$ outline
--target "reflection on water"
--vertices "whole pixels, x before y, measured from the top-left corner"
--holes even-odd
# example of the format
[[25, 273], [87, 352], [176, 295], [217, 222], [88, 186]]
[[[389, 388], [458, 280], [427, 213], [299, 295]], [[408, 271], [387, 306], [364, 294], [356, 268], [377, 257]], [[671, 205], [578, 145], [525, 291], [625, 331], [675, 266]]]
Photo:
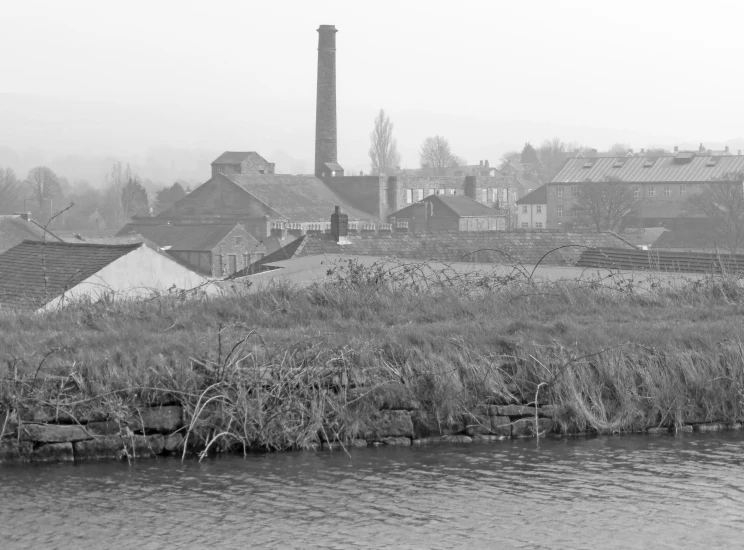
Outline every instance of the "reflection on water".
[[741, 547], [744, 543], [744, 433], [650, 437], [637, 436], [555, 440], [504, 442], [497, 444], [407, 448], [372, 448], [330, 453], [293, 453], [224, 458], [203, 463], [163, 459], [132, 464], [107, 462], [78, 465], [0, 467], [0, 547], [5, 548], [249, 548], [253, 547], [394, 548], [700, 548]]

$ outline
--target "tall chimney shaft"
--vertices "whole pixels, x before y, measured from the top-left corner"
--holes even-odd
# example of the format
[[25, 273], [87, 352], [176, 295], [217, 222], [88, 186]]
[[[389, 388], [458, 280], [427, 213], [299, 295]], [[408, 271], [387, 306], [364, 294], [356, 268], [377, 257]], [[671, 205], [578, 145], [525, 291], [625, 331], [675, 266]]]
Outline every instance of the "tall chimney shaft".
[[321, 178], [328, 170], [324, 164], [337, 162], [337, 133], [336, 100], [336, 29], [334, 25], [321, 25], [317, 30], [319, 34], [316, 118], [315, 165], [315, 175]]

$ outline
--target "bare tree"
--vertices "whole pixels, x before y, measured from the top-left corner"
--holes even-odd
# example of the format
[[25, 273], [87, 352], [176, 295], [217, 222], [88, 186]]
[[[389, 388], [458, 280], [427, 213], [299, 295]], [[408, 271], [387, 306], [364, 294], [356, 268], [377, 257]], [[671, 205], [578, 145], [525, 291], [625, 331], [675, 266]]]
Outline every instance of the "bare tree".
[[444, 175], [447, 168], [457, 166], [458, 158], [452, 152], [448, 140], [441, 136], [437, 135], [432, 137], [428, 137], [423, 141], [420, 151], [420, 162], [422, 167], [428, 167], [432, 169], [435, 175]]
[[731, 172], [722, 175], [716, 180], [705, 185], [700, 193], [692, 194], [686, 201], [686, 209], [688, 213], [704, 217], [706, 222], [703, 230], [711, 241], [726, 248], [729, 252], [736, 253], [744, 244], [744, 191], [743, 186], [744, 172]]
[[620, 232], [626, 228], [630, 219], [638, 215], [638, 202], [631, 188], [619, 178], [608, 176], [601, 182], [588, 181], [580, 186], [578, 199], [572, 210], [572, 215], [575, 219], [578, 226], [600, 231]]
[[620, 142], [614, 144], [609, 148], [609, 152], [613, 153], [616, 156], [626, 156], [630, 149], [629, 144], [625, 143], [618, 143]]
[[373, 175], [377, 175], [384, 174], [389, 175], [394, 174], [401, 161], [401, 156], [397, 149], [397, 141], [392, 135], [394, 126], [389, 117], [385, 115], [385, 111], [381, 109], [376, 118], [374, 124], [374, 129], [370, 136], [371, 145], [368, 153], [371, 161], [371, 170]]
[[500, 166], [502, 167], [510, 163], [515, 162], [521, 162], [522, 154], [518, 151], [508, 151], [500, 157]]
[[107, 186], [105, 211], [109, 221], [115, 224], [122, 224], [132, 217], [138, 215], [143, 216], [149, 213], [148, 199], [147, 192], [144, 188], [138, 175], [133, 172], [129, 164], [125, 167], [118, 160], [113, 166], [111, 172], [106, 175]]
[[11, 213], [16, 210], [16, 206], [20, 199], [21, 189], [19, 182], [12, 168], [4, 168], [0, 167], [0, 213]]
[[38, 208], [38, 215], [43, 219], [52, 215], [53, 201], [56, 198], [61, 196], [62, 192], [58, 176], [49, 168], [45, 166], [38, 166], [29, 171], [25, 182], [30, 191], [30, 197], [36, 204]]

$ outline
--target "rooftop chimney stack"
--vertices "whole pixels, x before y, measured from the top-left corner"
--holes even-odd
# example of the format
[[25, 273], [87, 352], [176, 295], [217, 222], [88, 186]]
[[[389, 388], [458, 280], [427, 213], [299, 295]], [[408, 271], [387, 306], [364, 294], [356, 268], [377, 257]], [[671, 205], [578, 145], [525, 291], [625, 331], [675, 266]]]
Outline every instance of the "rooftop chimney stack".
[[349, 244], [348, 235], [348, 215], [343, 213], [342, 212], [340, 206], [335, 206], [335, 210], [331, 217], [331, 233], [338, 244]]
[[322, 178], [329, 170], [324, 164], [337, 162], [337, 128], [336, 105], [336, 29], [334, 25], [320, 25], [317, 30], [319, 34], [316, 115], [315, 168], [315, 175]]

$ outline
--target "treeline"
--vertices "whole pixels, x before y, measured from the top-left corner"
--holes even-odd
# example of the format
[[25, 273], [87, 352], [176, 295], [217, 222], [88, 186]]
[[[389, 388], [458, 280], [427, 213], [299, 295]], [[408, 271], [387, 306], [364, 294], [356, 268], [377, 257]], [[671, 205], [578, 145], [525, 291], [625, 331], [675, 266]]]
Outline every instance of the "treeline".
[[69, 229], [117, 229], [123, 225], [133, 216], [151, 216], [166, 210], [187, 194], [188, 189], [177, 182], [170, 186], [161, 186], [159, 190], [151, 181], [142, 179], [130, 166], [117, 161], [105, 176], [103, 187], [95, 187], [85, 180], [70, 182], [46, 166], [38, 166], [30, 169], [25, 178], [19, 177], [12, 168], [0, 166], [0, 214], [27, 212], [40, 223], [45, 223], [59, 214], [53, 223], [53, 227]]

